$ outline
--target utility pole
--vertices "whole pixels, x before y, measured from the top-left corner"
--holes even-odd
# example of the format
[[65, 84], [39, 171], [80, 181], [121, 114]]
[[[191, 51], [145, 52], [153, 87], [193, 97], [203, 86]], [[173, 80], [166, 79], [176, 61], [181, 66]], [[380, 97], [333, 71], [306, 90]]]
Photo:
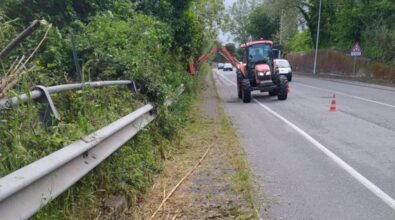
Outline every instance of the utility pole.
[[283, 10], [284, 12], [283, 8], [281, 11], [280, 18], [280, 46], [282, 43], [282, 36], [283, 22]]
[[[283, 24], [283, 15], [284, 9], [281, 10], [280, 19], [280, 45], [282, 45], [282, 40]], [[282, 52], [279, 47], [279, 58], [281, 58]]]
[[319, 38], [320, 30], [321, 13], [322, 4], [322, 0], [320, 0], [319, 11], [318, 22], [317, 29], [316, 44], [315, 53], [314, 64], [313, 75], [317, 75], [316, 74], [317, 59], [318, 53]]

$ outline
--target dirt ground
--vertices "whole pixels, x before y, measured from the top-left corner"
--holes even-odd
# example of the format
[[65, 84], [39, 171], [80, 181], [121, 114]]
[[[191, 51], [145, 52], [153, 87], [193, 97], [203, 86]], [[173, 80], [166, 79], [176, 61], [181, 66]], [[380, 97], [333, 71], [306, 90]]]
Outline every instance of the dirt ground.
[[177, 151], [172, 153], [172, 157], [165, 162], [163, 172], [156, 178], [155, 183], [148, 191], [145, 197], [133, 212], [133, 219], [149, 219], [169, 192], [198, 162], [208, 149], [208, 154], [193, 173], [184, 181], [153, 219], [257, 219], [257, 212], [253, 205], [251, 181], [248, 167], [244, 159], [244, 152], [228, 119], [224, 114], [214, 87], [211, 75], [206, 75], [205, 83], [200, 90], [199, 99], [194, 110], [191, 114], [193, 122], [184, 129], [183, 138]]

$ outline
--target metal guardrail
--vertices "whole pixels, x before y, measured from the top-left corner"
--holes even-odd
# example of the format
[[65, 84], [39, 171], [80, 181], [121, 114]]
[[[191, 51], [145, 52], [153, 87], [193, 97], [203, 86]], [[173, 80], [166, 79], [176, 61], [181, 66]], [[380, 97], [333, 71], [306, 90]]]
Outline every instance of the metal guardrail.
[[134, 81], [128, 80], [118, 80], [116, 81], [101, 81], [81, 83], [60, 85], [48, 87], [42, 86], [40, 85], [35, 87], [35, 89], [28, 94], [23, 94], [19, 96], [7, 99], [0, 99], [0, 110], [8, 109], [12, 106], [17, 106], [20, 102], [25, 103], [30, 99], [35, 100], [39, 100], [43, 98], [45, 102], [47, 102], [49, 106], [52, 113], [56, 119], [59, 119], [59, 115], [52, 100], [51, 95], [55, 93], [59, 93], [71, 90], [81, 89], [87, 86], [90, 86], [95, 88], [99, 87], [119, 85], [128, 85], [129, 89], [136, 93], [136, 86]]
[[[93, 169], [134, 136], [153, 120], [156, 116], [154, 108], [151, 104], [147, 104], [134, 112], [108, 125], [85, 137], [80, 139], [65, 147], [16, 171], [15, 171], [0, 179], [0, 211], [2, 219], [26, 219], [30, 217], [40, 209], [70, 187]], [[71, 88], [76, 89], [81, 87], [74, 85], [69, 85], [67, 86], [49, 87], [48, 92], [59, 92], [68, 90]], [[183, 84], [176, 92], [177, 96], [181, 94], [184, 90]], [[173, 102], [168, 99], [165, 105], [169, 105]]]
[[156, 117], [152, 112], [153, 106], [149, 104], [134, 112], [87, 136], [45, 157], [0, 179], [0, 211], [2, 219], [26, 219], [30, 217], [42, 207], [65, 191], [119, 148]]
[[0, 99], [0, 110], [3, 109], [18, 105], [20, 101], [24, 103], [26, 103], [29, 99], [29, 97], [34, 100], [38, 99], [44, 95], [42, 88], [46, 88], [44, 89], [50, 94], [58, 93], [63, 92], [70, 90], [82, 89], [84, 86], [99, 87], [114, 85], [129, 85], [134, 83], [132, 82], [134, 81], [126, 80], [119, 80], [115, 81], [104, 81], [90, 82], [73, 84], [69, 84], [53, 86], [50, 87], [38, 86], [35, 87], [35, 90], [31, 91], [29, 95], [25, 94], [23, 94], [19, 96], [8, 99]]

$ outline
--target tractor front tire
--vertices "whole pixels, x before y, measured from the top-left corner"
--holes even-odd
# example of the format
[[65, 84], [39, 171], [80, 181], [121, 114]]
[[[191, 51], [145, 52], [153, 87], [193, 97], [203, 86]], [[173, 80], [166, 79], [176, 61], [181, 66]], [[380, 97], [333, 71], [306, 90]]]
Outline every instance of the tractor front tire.
[[236, 74], [237, 76], [237, 86], [238, 98], [241, 99], [242, 99], [242, 82], [243, 78], [241, 73], [238, 69]]
[[241, 87], [241, 82], [237, 82], [237, 86], [238, 98], [241, 99], [243, 98], [242, 93], [243, 93]]
[[287, 99], [288, 91], [288, 81], [286, 77], [285, 76], [281, 76], [279, 77], [278, 92], [278, 100], [285, 100]]
[[269, 96], [278, 96], [278, 89], [273, 89], [269, 91]]
[[242, 82], [242, 99], [244, 103], [250, 103], [251, 101], [251, 88], [250, 81], [248, 79], [244, 79]]

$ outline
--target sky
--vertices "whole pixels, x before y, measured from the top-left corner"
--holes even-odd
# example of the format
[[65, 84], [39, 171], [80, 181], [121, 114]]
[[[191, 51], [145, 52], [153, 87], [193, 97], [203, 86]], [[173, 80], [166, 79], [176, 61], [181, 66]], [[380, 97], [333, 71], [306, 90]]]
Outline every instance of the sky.
[[[230, 43], [234, 43], [234, 42], [231, 35], [228, 33], [222, 33], [220, 30], [219, 39], [223, 44]], [[225, 0], [225, 8], [228, 10], [235, 1], [236, 3], [236, 0]]]

